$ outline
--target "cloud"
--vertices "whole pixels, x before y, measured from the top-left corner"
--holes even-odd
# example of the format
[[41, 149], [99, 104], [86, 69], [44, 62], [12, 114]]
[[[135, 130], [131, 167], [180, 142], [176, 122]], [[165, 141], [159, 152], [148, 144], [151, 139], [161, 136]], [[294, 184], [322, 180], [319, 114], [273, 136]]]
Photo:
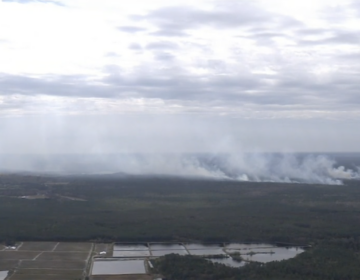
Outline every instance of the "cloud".
[[[106, 111], [112, 106], [121, 106], [131, 99], [140, 110], [155, 110], [152, 102], [163, 102], [161, 113], [167, 110], [178, 113], [210, 113], [246, 117], [267, 118], [283, 116], [296, 118], [342, 116], [347, 112], [352, 116], [358, 116], [358, 95], [360, 68], [358, 61], [359, 36], [356, 31], [356, 14], [358, 7], [356, 0], [352, 5], [340, 4], [339, 13], [330, 8], [328, 17], [323, 16], [323, 9], [318, 12], [305, 3], [307, 11], [281, 10], [281, 5], [264, 4], [260, 1], [249, 1], [171, 2], [139, 5], [136, 1], [126, 5], [119, 1], [111, 1], [101, 4], [95, 1], [84, 2], [76, 0], [63, 2], [74, 6], [60, 9], [52, 5], [6, 5], [7, 17], [4, 11], [0, 18], [0, 26], [11, 26], [3, 31], [0, 58], [0, 97], [7, 97], [1, 105], [8, 111], [18, 104], [19, 108], [33, 108], [9, 98], [15, 96], [24, 103], [41, 96], [54, 97], [58, 100], [65, 98], [69, 104], [92, 102], [96, 100], [106, 103]], [[14, 18], [22, 18], [30, 24], [26, 30]], [[46, 15], [46, 26], [40, 15]], [[71, 19], [64, 24], [63, 18]]]
[[136, 43], [132, 43], [129, 45], [129, 49], [139, 51], [137, 50], [142, 50], [142, 46], [140, 44]]
[[107, 57], [119, 57], [120, 55], [115, 52], [109, 52], [104, 55]]
[[7, 2], [11, 3], [12, 2], [24, 4], [35, 3], [42, 3], [47, 4], [47, 3], [56, 5], [61, 6], [65, 6], [64, 3], [60, 2], [61, 1], [47, 0], [2, 0], [3, 2]]
[[120, 26], [122, 27], [118, 27], [117, 29], [123, 32], [132, 33], [142, 32], [147, 30], [146, 28], [134, 26]]
[[360, 16], [360, 5], [359, 1], [355, 0], [354, 0], [351, 5], [351, 6], [357, 14], [358, 15]]
[[157, 52], [155, 55], [156, 59], [160, 61], [171, 61], [175, 58], [174, 55], [171, 54], [166, 52]]
[[156, 42], [153, 42], [146, 45], [146, 48], [149, 50], [161, 50], [168, 49], [172, 50], [174, 49], [178, 49], [178, 45], [172, 42], [160, 41]]
[[[89, 98], [107, 98], [112, 99], [135, 98], [170, 100], [184, 105], [190, 103], [197, 106], [200, 111], [211, 104], [223, 107], [223, 111], [234, 106], [246, 106], [252, 104], [258, 106], [278, 106], [277, 110], [289, 110], [289, 106], [293, 106], [307, 110], [340, 110], [344, 108], [355, 110], [358, 103], [358, 89], [360, 85], [356, 74], [340, 74], [335, 72], [328, 79], [322, 80], [314, 75], [289, 67], [279, 70], [277, 75], [257, 74], [249, 72], [234, 73], [230, 75], [192, 75], [184, 69], [178, 67], [161, 69], [148, 68], [136, 69], [132, 72], [127, 72], [117, 66], [108, 66], [105, 70], [103, 77], [91, 78], [79, 75], [32, 77], [4, 74], [0, 76], [1, 95], [16, 95], [33, 96], [40, 95]], [[174, 55], [163, 51], [158, 51], [155, 47], [155, 59], [168, 63], [174, 60]], [[223, 66], [216, 61], [210, 61], [208, 67], [217, 69]]]
[[218, 29], [223, 28], [244, 28], [249, 27], [254, 24], [264, 27], [271, 26], [286, 28], [302, 26], [300, 22], [292, 18], [281, 15], [271, 14], [263, 10], [259, 7], [250, 2], [232, 3], [227, 1], [225, 5], [220, 3], [213, 9], [209, 10], [183, 6], [166, 7], [154, 10], [145, 15], [134, 15], [131, 19], [147, 21], [154, 25], [159, 29], [152, 35], [163, 36], [188, 36], [187, 31], [206, 26], [210, 26]]
[[[317, 34], [317, 38], [311, 39], [305, 39], [299, 40], [299, 44], [304, 45], [331, 45], [329, 44], [343, 45], [347, 44], [350, 45], [354, 45], [358, 46], [360, 43], [360, 35], [358, 32], [354, 31], [329, 30], [328, 30], [322, 30], [324, 31], [319, 31], [313, 32], [312, 36], [313, 35]], [[307, 31], [302, 31], [303, 34], [311, 34], [311, 32]], [[332, 35], [327, 35], [330, 34]]]
[[177, 30], [176, 28], [171, 28], [169, 25], [164, 28], [160, 28], [160, 29], [156, 31], [151, 33], [151, 35], [155, 36], [164, 37], [184, 37], [189, 36], [186, 32], [181, 30]]
[[0, 77], [0, 91], [1, 95], [21, 95], [30, 96], [43, 95], [56, 96], [79, 97], [92, 97], [96, 96], [107, 97], [113, 97], [117, 95], [116, 91], [110, 90], [105, 86], [100, 84], [95, 85], [84, 76], [77, 75], [69, 76], [50, 76], [38, 78], [18, 75], [12, 75], [2, 74]]

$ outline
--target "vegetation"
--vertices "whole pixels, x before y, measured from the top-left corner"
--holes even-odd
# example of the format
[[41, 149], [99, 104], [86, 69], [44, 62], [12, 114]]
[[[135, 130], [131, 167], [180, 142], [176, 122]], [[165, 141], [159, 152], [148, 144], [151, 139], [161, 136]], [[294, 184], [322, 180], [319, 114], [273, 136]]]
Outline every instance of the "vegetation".
[[158, 259], [154, 262], [156, 270], [164, 275], [168, 280], [197, 279], [201, 280], [222, 279], [237, 279], [260, 280], [265, 279], [282, 280], [298, 280], [302, 279], [307, 280], [354, 280], [360, 278], [360, 266], [358, 265], [360, 260], [360, 240], [348, 239], [342, 239], [340, 240], [323, 242], [292, 259], [285, 261], [277, 262], [273, 262], [265, 264], [251, 263], [239, 269], [231, 268], [221, 264], [215, 264], [199, 257], [191, 256], [168, 255]]
[[222, 242], [227, 241], [311, 244], [312, 248], [294, 259], [286, 261], [270, 263], [263, 266], [255, 263], [240, 269], [230, 268], [213, 264], [203, 259], [194, 257], [167, 256], [159, 259], [156, 268], [170, 279], [335, 279], [360, 279], [360, 272], [358, 267], [360, 250], [360, 194], [359, 181], [348, 181], [342, 186], [295, 184], [257, 183], [222, 181], [190, 180], [174, 178], [98, 176], [68, 177], [47, 177], [28, 175], [0, 175], [0, 240], [3, 242], [47, 240], [60, 241], [169, 241], [173, 240], [186, 241]]
[[[245, 242], [250, 241], [284, 242], [304, 244], [330, 238], [355, 237], [359, 236], [360, 193], [359, 182], [350, 181], [344, 186], [234, 182], [228, 181], [213, 181], [185, 180], [166, 178], [119, 178], [106, 176], [102, 177], [80, 177], [54, 178], [30, 176], [7, 176], [1, 175], [0, 181], [0, 239], [5, 240], [82, 240], [147, 241], [168, 240], [237, 241]], [[35, 196], [34, 199], [18, 198], [24, 196]], [[69, 184], [54, 184], [65, 182]]]

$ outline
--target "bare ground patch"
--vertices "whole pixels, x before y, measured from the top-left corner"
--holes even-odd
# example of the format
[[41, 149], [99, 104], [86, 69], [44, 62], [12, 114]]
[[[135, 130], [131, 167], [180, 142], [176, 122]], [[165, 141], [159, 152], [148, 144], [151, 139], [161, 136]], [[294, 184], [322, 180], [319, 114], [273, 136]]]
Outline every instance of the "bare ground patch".
[[148, 275], [109, 275], [107, 276], [91, 276], [90, 279], [93, 280], [151, 280], [154, 278]]
[[95, 245], [94, 252], [95, 254], [100, 255], [101, 252], [106, 252], [106, 254], [102, 255], [108, 257], [112, 256], [113, 248], [113, 244], [109, 243], [96, 243]]
[[31, 260], [35, 258], [40, 252], [30, 251], [0, 251], [0, 263], [4, 260]]
[[17, 260], [5, 260], [1, 259], [0, 262], [0, 271], [7, 271], [12, 269], [16, 266], [18, 265], [19, 261]]
[[58, 270], [67, 269], [84, 269], [85, 265], [85, 261], [51, 261], [43, 260], [45, 261], [40, 261], [36, 260], [38, 261], [22, 261], [21, 264], [20, 269], [60, 269]]
[[92, 243], [86, 243], [68, 242], [62, 242], [56, 247], [55, 252], [66, 251], [64, 252], [75, 251], [84, 251], [89, 252], [92, 247]]
[[19, 249], [19, 251], [52, 251], [58, 242], [24, 242], [22, 246]]
[[11, 280], [16, 279], [81, 279], [81, 278], [83, 274], [83, 270], [71, 270], [43, 269], [19, 269], [12, 275]]
[[88, 252], [44, 252], [36, 259], [39, 261], [82, 261], [86, 260], [88, 256]]

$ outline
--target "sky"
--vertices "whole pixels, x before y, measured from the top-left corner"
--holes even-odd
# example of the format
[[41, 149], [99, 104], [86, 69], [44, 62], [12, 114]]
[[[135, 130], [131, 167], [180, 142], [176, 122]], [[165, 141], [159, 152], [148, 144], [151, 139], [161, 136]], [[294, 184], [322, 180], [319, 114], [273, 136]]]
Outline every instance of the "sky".
[[287, 152], [360, 152], [360, 1], [342, 0], [221, 0], [216, 1], [140, 0], [1, 0], [0, 5], [0, 153], [33, 154], [141, 152], [155, 153], [166, 152], [232, 152], [236, 151]]

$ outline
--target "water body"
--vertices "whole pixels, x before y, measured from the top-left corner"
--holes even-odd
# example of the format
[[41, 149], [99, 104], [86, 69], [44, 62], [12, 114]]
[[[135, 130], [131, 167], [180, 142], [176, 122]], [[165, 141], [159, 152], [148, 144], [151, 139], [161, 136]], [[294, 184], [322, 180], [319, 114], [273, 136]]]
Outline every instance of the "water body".
[[93, 265], [92, 274], [93, 275], [114, 275], [135, 274], [146, 274], [146, 272], [144, 260], [113, 260], [105, 259], [103, 260], [95, 260]]
[[255, 244], [237, 243], [229, 243], [231, 244], [226, 244], [225, 247], [227, 249], [231, 249], [246, 250], [258, 248], [276, 248], [277, 246], [269, 244], [259, 243], [260, 244]]
[[131, 250], [127, 251], [121, 250], [123, 251], [113, 251], [113, 257], [146, 257], [150, 256], [150, 254], [149, 250]]
[[241, 262], [240, 262], [233, 260], [230, 256], [229, 258], [215, 259], [207, 259], [215, 263], [224, 264], [224, 265], [237, 268], [242, 267], [248, 263], [243, 261]]
[[7, 278], [8, 272], [8, 271], [0, 271], [0, 280], [5, 280], [6, 276]]
[[252, 261], [264, 263], [274, 261], [278, 261], [290, 259], [303, 252], [304, 252], [304, 249], [297, 247], [280, 247], [270, 244], [255, 244], [233, 243], [223, 245], [219, 244], [207, 244], [193, 243], [189, 244], [169, 243], [154, 243], [149, 245], [149, 247], [143, 244], [119, 244], [114, 246], [113, 257], [134, 257], [145, 258], [151, 256], [158, 257], [170, 254], [188, 255], [188, 254], [200, 256], [219, 255], [223, 255], [240, 254], [245, 262], [237, 262], [230, 257], [221, 259], [211, 259], [211, 261], [225, 264], [226, 265], [234, 267], [241, 267], [247, 262]]
[[115, 244], [114, 247], [113, 251], [122, 251], [122, 250], [126, 251], [139, 250], [141, 251], [145, 250], [149, 250], [148, 246], [147, 246], [143, 244]]
[[265, 263], [273, 261], [279, 261], [286, 260], [292, 258], [301, 253], [305, 251], [304, 250], [300, 248], [296, 247], [287, 248], [283, 247], [279, 247], [275, 248], [271, 248], [270, 250], [266, 250], [258, 248], [258, 249], [251, 250], [254, 254], [251, 253], [246, 255], [242, 254], [241, 256], [244, 260], [249, 261], [254, 261], [258, 262]]
[[144, 257], [149, 256], [151, 255], [149, 249], [146, 245], [140, 244], [118, 244], [114, 246], [113, 253], [113, 257]]
[[153, 256], [163, 256], [168, 254], [172, 254], [187, 255], [188, 253], [183, 245], [179, 244], [151, 244], [150, 246], [151, 252]]
[[185, 246], [188, 250], [191, 255], [205, 256], [206, 255], [225, 255], [225, 253], [223, 249], [223, 246], [216, 244], [212, 245], [198, 244], [192, 243], [194, 244], [185, 244]]

